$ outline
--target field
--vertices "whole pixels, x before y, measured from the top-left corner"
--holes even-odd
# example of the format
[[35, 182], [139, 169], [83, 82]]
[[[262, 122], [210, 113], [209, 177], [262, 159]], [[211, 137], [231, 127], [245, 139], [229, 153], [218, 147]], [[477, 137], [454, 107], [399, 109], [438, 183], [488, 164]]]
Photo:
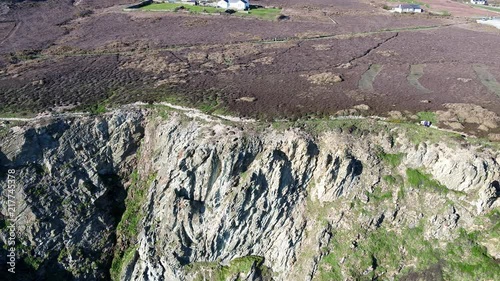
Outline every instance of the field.
[[147, 5], [140, 8], [139, 9], [139, 10], [148, 11], [168, 11], [185, 10], [190, 12], [199, 13], [217, 13], [224, 12], [224, 9], [221, 9], [213, 7], [208, 7], [191, 5], [187, 5], [172, 3], [152, 3], [154, 4]]
[[[147, 5], [140, 8], [137, 10], [148, 11], [171, 11], [169, 12], [186, 11], [192, 13], [199, 13], [197, 14], [206, 13], [208, 14], [213, 13], [224, 13], [225, 9], [207, 6], [190, 5], [171, 3], [152, 3], [154, 4]], [[262, 8], [251, 6], [249, 11], [241, 12], [237, 12], [233, 15], [240, 16], [247, 16], [261, 18], [261, 19], [276, 20], [279, 15], [280, 15], [281, 9], [275, 8]]]
[[[400, 120], [418, 120], [417, 112], [440, 112], [439, 124], [444, 127], [456, 128], [482, 136], [499, 133], [500, 123], [493, 115], [500, 114], [500, 63], [490, 50], [496, 50], [500, 41], [499, 30], [479, 25], [462, 18], [422, 15], [392, 15], [382, 8], [385, 2], [313, 0], [305, 4], [301, 1], [256, 0], [252, 4], [275, 8], [260, 11], [280, 11], [288, 20], [265, 20], [259, 17], [189, 13], [123, 11], [126, 1], [96, 1], [74, 6], [70, 0], [60, 1], [48, 0], [40, 2], [20, 2], [0, 9], [0, 56], [0, 113], [5, 116], [69, 108], [73, 110], [87, 110], [137, 101], [151, 102], [168, 100], [212, 110], [223, 110], [237, 115], [267, 119], [338, 115], [378, 115]], [[483, 108], [492, 126], [480, 128], [480, 123], [461, 123], [447, 105], [456, 103]], [[422, 0], [433, 9], [439, 1]]]

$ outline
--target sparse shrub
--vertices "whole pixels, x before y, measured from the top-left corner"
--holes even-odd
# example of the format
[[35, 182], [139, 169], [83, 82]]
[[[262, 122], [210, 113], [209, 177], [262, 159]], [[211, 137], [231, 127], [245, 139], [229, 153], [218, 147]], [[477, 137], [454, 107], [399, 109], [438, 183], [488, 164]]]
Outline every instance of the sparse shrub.
[[89, 112], [93, 114], [101, 114], [107, 112], [106, 105], [102, 104], [95, 104], [89, 108]]
[[38, 57], [40, 51], [38, 50], [26, 50], [22, 51], [19, 51], [10, 53], [9, 56], [9, 61], [11, 64], [15, 64], [21, 62], [21, 61], [25, 61], [35, 59]]
[[281, 14], [277, 16], [277, 20], [281, 21], [283, 20], [287, 20], [291, 17]]
[[181, 6], [174, 8], [174, 12], [178, 12], [179, 11], [185, 10], [185, 7], [184, 6]]
[[40, 266], [43, 261], [41, 258], [38, 258], [31, 255], [27, 255], [23, 260], [25, 264], [32, 268], [32, 269], [37, 270]]

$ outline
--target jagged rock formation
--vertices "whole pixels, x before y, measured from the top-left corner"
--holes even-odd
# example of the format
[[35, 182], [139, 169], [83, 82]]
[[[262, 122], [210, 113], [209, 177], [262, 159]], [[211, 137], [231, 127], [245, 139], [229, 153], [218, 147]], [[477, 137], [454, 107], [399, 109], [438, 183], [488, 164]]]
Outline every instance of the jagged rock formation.
[[[48, 268], [58, 268], [65, 274], [78, 280], [95, 280], [110, 277], [121, 280], [236, 280], [313, 280], [421, 278], [427, 279], [498, 278], [498, 243], [500, 158], [498, 150], [445, 138], [439, 143], [411, 142], [411, 134], [406, 128], [366, 120], [359, 123], [336, 123], [327, 129], [310, 133], [307, 128], [271, 128], [258, 123], [233, 123], [212, 117], [161, 109], [149, 113], [129, 108], [98, 117], [54, 121], [10, 127], [0, 143], [2, 170], [16, 168], [24, 185], [19, 190], [21, 241], [26, 243], [23, 258], [34, 257], [39, 263], [27, 267], [44, 277]], [[41, 186], [47, 186], [41, 196], [37, 193]], [[483, 266], [471, 270], [476, 263]], [[371, 123], [363, 128], [362, 122]]]
[[[122, 179], [127, 176], [134, 163], [135, 152], [143, 136], [142, 115], [140, 111], [128, 112], [122, 111], [115, 114], [101, 117], [58, 119], [21, 125], [9, 124], [10, 129], [1, 136], [0, 151], [2, 183], [2, 196], [6, 196], [4, 185], [8, 169], [15, 169], [17, 183], [15, 196], [18, 214], [16, 229], [19, 235], [17, 242], [18, 254], [22, 258], [17, 267], [17, 280], [55, 280], [76, 278], [80, 280], [93, 280], [109, 278], [109, 267], [112, 261], [116, 226], [125, 207], [123, 203], [126, 195]], [[4, 227], [7, 212], [5, 203], [2, 207], [2, 223]], [[6, 233], [2, 230], [2, 242], [6, 241]], [[6, 265], [2, 251], [2, 268]]]

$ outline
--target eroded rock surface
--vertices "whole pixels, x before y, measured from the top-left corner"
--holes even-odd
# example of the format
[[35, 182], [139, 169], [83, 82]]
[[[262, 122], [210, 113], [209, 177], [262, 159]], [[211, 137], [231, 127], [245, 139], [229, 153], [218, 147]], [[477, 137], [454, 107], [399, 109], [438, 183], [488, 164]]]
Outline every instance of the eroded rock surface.
[[[210, 117], [189, 116], [172, 110], [160, 113], [127, 108], [100, 116], [43, 121], [32, 124], [9, 125], [0, 142], [3, 182], [8, 168], [14, 168], [21, 183], [17, 195], [19, 214], [18, 222], [23, 260], [35, 261], [24, 265], [38, 276], [47, 277], [49, 272], [77, 280], [197, 280], [302, 280], [331, 280], [379, 277], [385, 279], [419, 276], [429, 270], [438, 277], [448, 279], [484, 277], [495, 279], [497, 275], [498, 243], [500, 158], [497, 150], [450, 140], [439, 142], [410, 142], [402, 128], [373, 123], [370, 130], [341, 125], [313, 133], [293, 127], [276, 129], [251, 123], [234, 123]], [[461, 264], [486, 264], [485, 268], [466, 273], [461, 271]], [[462, 254], [452, 245], [462, 245]], [[2, 233], [2, 244], [7, 237]]]

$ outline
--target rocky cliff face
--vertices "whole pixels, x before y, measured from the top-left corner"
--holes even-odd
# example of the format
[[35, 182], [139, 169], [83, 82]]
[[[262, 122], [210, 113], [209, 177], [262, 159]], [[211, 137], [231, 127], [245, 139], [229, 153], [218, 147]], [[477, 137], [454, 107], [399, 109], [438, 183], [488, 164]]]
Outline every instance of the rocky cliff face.
[[159, 108], [148, 112], [137, 109], [119, 110], [103, 116], [63, 120], [9, 127], [0, 143], [3, 176], [7, 168], [15, 168], [22, 183], [18, 190], [20, 242], [25, 267], [41, 276], [54, 272], [80, 280], [111, 278], [118, 280], [266, 280], [417, 279], [497, 279], [499, 270], [499, 200], [500, 158], [498, 150], [455, 140], [443, 134], [443, 140], [437, 143], [416, 141], [414, 128], [401, 127], [369, 121], [313, 121], [300, 124], [300, 128], [278, 124], [272, 127], [257, 123], [231, 122], [193, 112], [183, 113]]
[[[17, 264], [17, 280], [57, 280], [57, 278], [70, 280], [73, 276], [81, 280], [102, 279], [109, 278], [109, 269], [113, 256], [116, 226], [125, 207], [123, 203], [126, 195], [123, 178], [128, 178], [131, 167], [135, 165], [135, 152], [143, 135], [142, 114], [139, 110], [98, 117], [73, 118], [46, 120], [25, 124], [4, 124], [0, 146], [0, 151], [2, 187], [2, 199], [7, 196], [6, 183], [7, 169], [15, 169], [16, 189], [15, 196], [17, 216], [16, 228], [18, 235], [16, 246], [20, 260]], [[7, 237], [7, 204], [2, 204], [2, 243], [4, 247]], [[5, 258], [5, 249], [2, 249], [2, 267], [6, 267]], [[7, 277], [11, 276], [3, 273]]]

